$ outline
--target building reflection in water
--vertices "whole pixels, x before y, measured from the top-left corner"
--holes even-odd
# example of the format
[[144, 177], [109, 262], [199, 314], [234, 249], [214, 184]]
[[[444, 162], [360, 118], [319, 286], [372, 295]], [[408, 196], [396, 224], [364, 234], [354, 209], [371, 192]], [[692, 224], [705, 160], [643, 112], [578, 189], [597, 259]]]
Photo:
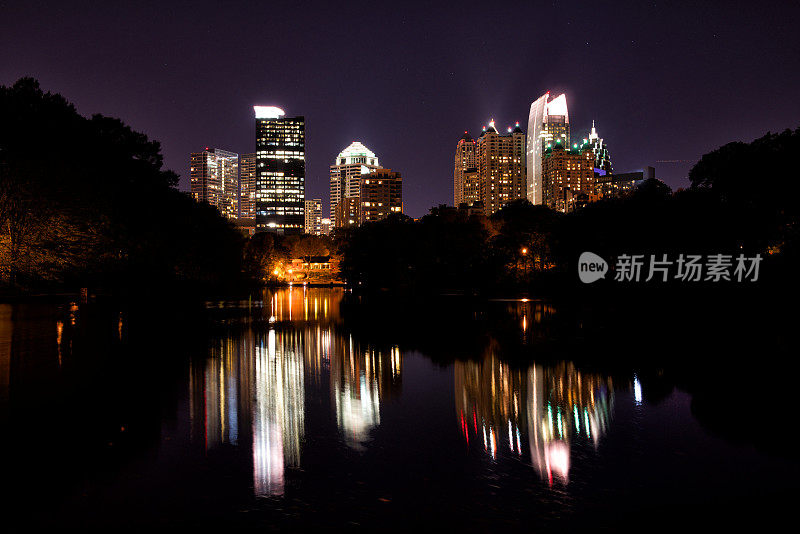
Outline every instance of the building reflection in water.
[[348, 445], [356, 449], [362, 449], [372, 429], [380, 424], [380, 403], [391, 397], [395, 392], [399, 392], [401, 384], [401, 358], [399, 348], [394, 347], [387, 351], [377, 350], [369, 346], [361, 347], [350, 338], [336, 338], [331, 348], [330, 373], [331, 389], [336, 415], [337, 424]]
[[296, 467], [300, 465], [300, 445], [304, 431], [305, 395], [303, 372], [303, 352], [299, 332], [277, 333], [273, 328], [267, 334], [266, 345], [263, 341], [256, 346], [255, 363], [255, 393], [253, 431], [254, 493], [259, 494], [283, 494], [284, 466]]
[[468, 443], [477, 440], [494, 459], [503, 447], [516, 455], [522, 455], [524, 445], [527, 440], [532, 463], [542, 477], [552, 483], [554, 479], [564, 483], [568, 481], [570, 462], [570, 444], [579, 440], [587, 441], [597, 447], [600, 439], [607, 431], [613, 404], [613, 391], [611, 379], [578, 371], [572, 363], [565, 362], [549, 367], [535, 364], [523, 369], [514, 369], [502, 362], [492, 353], [481, 362], [455, 362], [455, 404], [461, 430]]
[[[190, 407], [193, 441], [203, 444], [206, 451], [228, 444], [241, 447], [252, 445], [254, 494], [259, 495], [281, 495], [284, 491], [285, 468], [300, 466], [301, 446], [305, 430], [306, 390], [329, 390], [336, 420], [345, 442], [355, 448], [362, 448], [371, 430], [380, 423], [380, 403], [400, 390], [401, 356], [397, 347], [386, 350], [360, 345], [350, 336], [342, 335], [336, 327], [342, 291], [296, 287], [264, 293], [263, 306], [255, 307], [238, 334], [217, 340], [203, 361], [192, 363], [190, 375]], [[227, 305], [209, 305], [224, 309]]]
[[316, 288], [310, 289], [306, 286], [292, 286], [288, 288], [277, 290], [264, 290], [262, 295], [264, 315], [271, 322], [290, 322], [294, 324], [309, 323], [338, 324], [340, 320], [339, 308], [344, 294], [342, 289]]

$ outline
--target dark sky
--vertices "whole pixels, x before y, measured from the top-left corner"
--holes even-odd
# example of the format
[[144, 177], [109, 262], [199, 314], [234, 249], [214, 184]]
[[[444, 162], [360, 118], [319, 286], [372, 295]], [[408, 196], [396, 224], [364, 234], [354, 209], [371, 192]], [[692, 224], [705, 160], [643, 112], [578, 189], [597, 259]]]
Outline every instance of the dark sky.
[[253, 104], [278, 105], [289, 114], [307, 116], [307, 196], [328, 199], [328, 167], [340, 150], [357, 139], [377, 153], [383, 166], [403, 172], [406, 213], [420, 217], [432, 205], [452, 202], [452, 169], [455, 144], [466, 128], [475, 136], [491, 117], [503, 128], [519, 120], [524, 126], [531, 101], [548, 90], [567, 93], [573, 136], [584, 137], [593, 119], [608, 144], [618, 173], [655, 165], [657, 175], [674, 188], [686, 185], [687, 171], [700, 155], [732, 140], [749, 141], [767, 132], [800, 126], [800, 2], [575, 2], [366, 2], [168, 2], [0, 2], [0, 84], [9, 85], [22, 76], [38, 77], [44, 89], [61, 93], [85, 115], [100, 113], [118, 117], [162, 143], [167, 167], [181, 174], [181, 188], [187, 188], [188, 154], [209, 145], [242, 153], [254, 150]]

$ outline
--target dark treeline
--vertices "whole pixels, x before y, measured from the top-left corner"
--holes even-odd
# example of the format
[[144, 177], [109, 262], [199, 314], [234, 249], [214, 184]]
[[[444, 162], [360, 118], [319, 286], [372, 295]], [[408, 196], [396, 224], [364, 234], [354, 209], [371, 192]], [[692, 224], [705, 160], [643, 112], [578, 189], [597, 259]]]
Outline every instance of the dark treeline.
[[156, 283], [160, 285], [177, 282], [215, 284], [237, 278], [241, 271], [242, 238], [211, 206], [198, 204], [176, 189], [178, 175], [163, 169], [160, 145], [116, 119], [98, 115], [85, 119], [61, 95], [43, 92], [35, 80], [25, 77], [9, 87], [0, 87], [0, 285], [18, 289], [97, 287], [114, 288]]
[[352, 230], [343, 245], [342, 273], [350, 282], [374, 289], [398, 290], [402, 293], [446, 289], [495, 293], [530, 288], [538, 291], [576, 285], [578, 256], [585, 251], [595, 252], [610, 261], [622, 254], [669, 254], [674, 261], [678, 254], [729, 254], [762, 255], [761, 279], [790, 281], [792, 269], [798, 265], [798, 234], [800, 178], [795, 159], [800, 150], [800, 129], [765, 136], [750, 143], [731, 143], [702, 157], [690, 172], [691, 187], [673, 193], [668, 186], [656, 179], [647, 180], [627, 196], [599, 201], [567, 215], [521, 201], [512, 202], [489, 219], [442, 206], [416, 222], [406, 217], [397, 217]]

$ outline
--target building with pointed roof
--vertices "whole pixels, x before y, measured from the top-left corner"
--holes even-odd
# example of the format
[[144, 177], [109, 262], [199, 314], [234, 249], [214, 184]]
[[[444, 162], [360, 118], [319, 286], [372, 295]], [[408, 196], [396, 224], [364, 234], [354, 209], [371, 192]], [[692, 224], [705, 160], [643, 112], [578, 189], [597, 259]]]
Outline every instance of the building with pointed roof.
[[584, 143], [588, 143], [591, 147], [595, 158], [595, 173], [596, 173], [602, 176], [614, 173], [607, 144], [605, 144], [603, 139], [598, 136], [595, 126], [595, 122], [593, 119], [591, 131], [587, 139], [582, 140]]

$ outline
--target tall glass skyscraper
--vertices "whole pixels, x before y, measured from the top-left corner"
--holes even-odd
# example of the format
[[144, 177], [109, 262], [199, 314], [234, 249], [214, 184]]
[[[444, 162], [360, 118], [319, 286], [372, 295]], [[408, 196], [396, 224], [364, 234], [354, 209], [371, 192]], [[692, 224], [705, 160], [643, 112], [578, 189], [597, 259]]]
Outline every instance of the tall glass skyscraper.
[[304, 229], [305, 165], [305, 121], [303, 116], [287, 117], [282, 109], [271, 106], [255, 106], [256, 132], [256, 232], [267, 231], [283, 234], [302, 234]]
[[240, 195], [239, 206], [239, 219], [255, 219], [255, 197], [256, 175], [256, 153], [250, 154], [242, 154], [239, 158], [239, 191]]
[[549, 101], [549, 92], [536, 99], [531, 105], [528, 124], [526, 157], [527, 161], [527, 197], [530, 202], [535, 205], [543, 203], [542, 162], [545, 144], [560, 141], [565, 147], [569, 146], [570, 138], [569, 118], [565, 94], [563, 94]]
[[193, 199], [199, 202], [204, 202], [215, 206], [226, 218], [237, 219], [239, 206], [239, 158], [238, 154], [216, 148], [212, 149], [206, 147], [204, 151], [190, 154], [190, 192]]

